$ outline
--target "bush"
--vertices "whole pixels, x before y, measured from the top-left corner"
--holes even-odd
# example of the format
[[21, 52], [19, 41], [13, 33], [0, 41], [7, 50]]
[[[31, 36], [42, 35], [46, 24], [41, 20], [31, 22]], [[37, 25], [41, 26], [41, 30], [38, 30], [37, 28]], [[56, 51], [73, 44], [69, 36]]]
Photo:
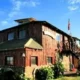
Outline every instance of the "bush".
[[[17, 71], [12, 70], [14, 69], [8, 68], [1, 68], [0, 73], [0, 80], [30, 80], [26, 78], [25, 77], [23, 73], [19, 73], [21, 72], [16, 69]], [[21, 70], [20, 68], [19, 70]]]
[[54, 64], [54, 68], [53, 66], [52, 68], [54, 72], [54, 78], [56, 78], [63, 75], [64, 69], [63, 64], [60, 62], [58, 62]]
[[43, 67], [41, 68], [36, 70], [35, 74], [35, 78], [38, 80], [53, 80], [53, 72], [52, 68], [48, 67]]

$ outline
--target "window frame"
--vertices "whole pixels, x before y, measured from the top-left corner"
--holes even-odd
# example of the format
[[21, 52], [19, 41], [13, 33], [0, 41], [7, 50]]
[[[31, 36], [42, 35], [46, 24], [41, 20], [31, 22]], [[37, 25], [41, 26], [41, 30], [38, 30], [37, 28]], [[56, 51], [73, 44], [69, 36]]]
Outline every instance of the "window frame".
[[[14, 40], [14, 32], [9, 32], [7, 36], [7, 40], [10, 41], [10, 40]], [[12, 36], [13, 34], [13, 38]]]
[[[22, 29], [23, 30], [19, 30], [18, 34], [18, 38], [21, 39], [27, 38], [26, 37], [26, 30]], [[21, 35], [23, 35], [23, 31], [24, 33], [24, 37]], [[20, 33], [21, 31], [22, 33], [22, 34]]]
[[61, 34], [57, 34], [59, 35], [56, 35], [56, 39], [57, 41], [61, 41]]
[[[5, 65], [12, 66], [14, 65], [14, 56], [5, 56]], [[10, 59], [11, 57], [12, 59], [11, 61]], [[9, 58], [9, 61], [8, 59]]]
[[[31, 64], [30, 62], [31, 66], [36, 65], [38, 65], [38, 56], [31, 56]], [[34, 63], [32, 58], [35, 58], [35, 62]]]
[[[52, 64], [52, 57], [49, 56], [47, 56], [47, 64]], [[50, 60], [51, 59], [51, 60]], [[50, 61], [49, 60], [50, 60]]]

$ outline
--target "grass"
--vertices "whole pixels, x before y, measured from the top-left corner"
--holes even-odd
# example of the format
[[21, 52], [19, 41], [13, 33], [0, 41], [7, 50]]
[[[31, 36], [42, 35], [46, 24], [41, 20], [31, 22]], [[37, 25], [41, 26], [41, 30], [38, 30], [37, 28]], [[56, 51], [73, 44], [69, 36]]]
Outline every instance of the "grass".
[[78, 77], [62, 77], [54, 80], [80, 80], [80, 76], [76, 76]]

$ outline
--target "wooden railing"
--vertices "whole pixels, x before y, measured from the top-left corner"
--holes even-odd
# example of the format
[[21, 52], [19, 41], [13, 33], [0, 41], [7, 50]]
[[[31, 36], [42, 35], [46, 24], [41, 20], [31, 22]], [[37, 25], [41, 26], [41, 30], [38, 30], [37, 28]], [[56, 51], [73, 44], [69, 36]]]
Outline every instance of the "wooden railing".
[[75, 53], [79, 53], [80, 51], [80, 46], [79, 48], [77, 44], [75, 44], [73, 52], [74, 50]]
[[73, 53], [80, 52], [80, 47], [78, 47], [78, 46], [75, 42], [71, 41], [72, 42], [66, 41], [63, 45], [63, 42], [58, 42], [57, 46], [58, 50], [63, 51], [71, 51]]

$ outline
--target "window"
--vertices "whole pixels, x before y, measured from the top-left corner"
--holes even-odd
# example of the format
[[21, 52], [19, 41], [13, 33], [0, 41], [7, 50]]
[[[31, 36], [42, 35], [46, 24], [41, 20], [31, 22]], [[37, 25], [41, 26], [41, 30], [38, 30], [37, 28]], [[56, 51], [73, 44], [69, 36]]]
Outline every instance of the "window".
[[76, 43], [77, 46], [80, 47], [80, 41], [77, 40]]
[[60, 41], [61, 36], [59, 34], [56, 36], [56, 40], [59, 41]]
[[20, 32], [19, 30], [19, 39], [22, 39], [26, 37], [26, 31], [25, 30], [21, 30]]
[[31, 65], [37, 65], [38, 64], [38, 60], [37, 57], [33, 56], [31, 58]]
[[50, 63], [51, 65], [52, 61], [52, 57], [47, 57], [47, 63], [49, 64]]
[[8, 40], [13, 40], [14, 38], [14, 32], [12, 32], [8, 34]]
[[8, 57], [5, 57], [5, 64], [8, 65], [14, 65], [14, 58], [10, 56], [6, 56]]

